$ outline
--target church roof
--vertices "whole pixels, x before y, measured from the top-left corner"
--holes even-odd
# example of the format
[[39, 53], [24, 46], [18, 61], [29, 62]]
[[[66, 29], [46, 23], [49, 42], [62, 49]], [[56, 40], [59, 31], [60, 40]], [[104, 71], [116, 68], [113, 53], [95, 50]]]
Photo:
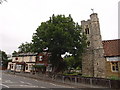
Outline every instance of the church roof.
[[102, 41], [104, 50], [104, 56], [120, 56], [120, 39], [115, 39], [117, 40], [110, 40]]

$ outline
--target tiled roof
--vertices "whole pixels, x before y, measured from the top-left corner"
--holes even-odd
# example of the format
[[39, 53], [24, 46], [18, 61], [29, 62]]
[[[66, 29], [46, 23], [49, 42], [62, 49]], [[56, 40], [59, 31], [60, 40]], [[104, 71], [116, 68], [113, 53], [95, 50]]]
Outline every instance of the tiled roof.
[[104, 56], [120, 56], [120, 39], [115, 39], [117, 40], [112, 40], [102, 41], [104, 50]]

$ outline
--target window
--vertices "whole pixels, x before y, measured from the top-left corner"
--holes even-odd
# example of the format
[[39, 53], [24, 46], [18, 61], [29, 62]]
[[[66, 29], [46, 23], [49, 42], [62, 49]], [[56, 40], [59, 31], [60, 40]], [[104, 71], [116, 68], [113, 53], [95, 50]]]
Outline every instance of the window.
[[113, 72], [118, 72], [119, 68], [118, 70], [118, 62], [111, 62], [111, 68]]
[[89, 34], [89, 28], [86, 28], [85, 30], [85, 34]]
[[11, 69], [13, 69], [13, 64], [11, 64]]
[[18, 60], [18, 57], [16, 57], [15, 60]]
[[29, 70], [32, 70], [32, 65], [29, 65]]
[[90, 26], [86, 25], [85, 30], [85, 34], [89, 34], [89, 27]]
[[30, 63], [32, 60], [32, 56], [30, 56], [30, 61], [29, 59]]
[[16, 65], [16, 69], [18, 70], [21, 70], [21, 65]]
[[89, 48], [90, 44], [90, 41], [87, 41], [87, 45]]
[[39, 56], [39, 61], [42, 61], [43, 56]]
[[26, 65], [26, 70], [28, 70], [28, 65]]

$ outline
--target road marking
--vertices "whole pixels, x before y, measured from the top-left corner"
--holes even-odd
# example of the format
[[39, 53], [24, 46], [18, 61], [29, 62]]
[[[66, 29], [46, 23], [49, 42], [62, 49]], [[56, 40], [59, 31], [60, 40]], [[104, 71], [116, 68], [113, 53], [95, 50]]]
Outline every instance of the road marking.
[[39, 88], [45, 88], [47, 87], [42, 87], [42, 86]]
[[26, 84], [31, 85], [31, 83], [20, 81], [22, 83]]
[[2, 80], [1, 77], [0, 80]]
[[11, 80], [7, 80], [1, 83], [16, 83], [11, 81]]
[[38, 83], [38, 80], [34, 80], [37, 81]]
[[65, 87], [70, 88], [74, 88], [69, 86], [57, 85], [53, 83], [48, 83], [55, 86]]
[[18, 87], [24, 87], [22, 88], [27, 87], [34, 87], [34, 88], [39, 86], [35, 86], [27, 85], [8, 85], [11, 86], [15, 86], [13, 87], [18, 86], [16, 87], [20, 86]]
[[57, 85], [53, 83], [48, 83], [55, 86], [57, 86]]
[[20, 81], [21, 83], [25, 83], [26, 82]]
[[4, 84], [0, 84], [1, 85], [8, 88], [10, 87]]
[[19, 86], [26, 87], [39, 87], [37, 86], [33, 86], [25, 85], [21, 85]]

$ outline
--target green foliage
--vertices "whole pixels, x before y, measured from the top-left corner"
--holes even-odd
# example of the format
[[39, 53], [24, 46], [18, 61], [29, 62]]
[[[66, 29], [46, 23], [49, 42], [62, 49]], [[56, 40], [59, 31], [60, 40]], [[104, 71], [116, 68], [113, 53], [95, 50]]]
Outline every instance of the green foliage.
[[4, 51], [0, 51], [0, 57], [2, 61], [2, 66], [7, 68], [8, 62], [9, 62], [8, 59], [7, 55]]
[[68, 17], [63, 16], [65, 15], [60, 15], [54, 16], [54, 13], [52, 17], [49, 18], [51, 19], [45, 22], [42, 22], [40, 26], [37, 28], [36, 33], [33, 34], [32, 43], [33, 41], [34, 48], [34, 52], [41, 52], [45, 49], [49, 52], [51, 52], [50, 62], [52, 63], [53, 67], [54, 67], [58, 68], [60, 63], [64, 61], [62, 60], [61, 59], [61, 55], [66, 53], [67, 52], [71, 54], [75, 57], [79, 57], [82, 53], [83, 52], [85, 47], [86, 47], [86, 41], [85, 43], [86, 38], [84, 34], [81, 31], [81, 26], [74, 22], [70, 14]]
[[64, 58], [64, 62], [65, 60], [67, 64], [67, 67], [71, 69], [71, 67], [72, 69], [75, 63], [75, 60], [73, 56], [68, 57]]
[[[24, 53], [33, 52], [33, 48], [34, 48], [32, 43], [24, 42], [26, 43], [22, 43], [18, 48], [19, 49], [18, 53]], [[16, 52], [15, 53], [16, 55]]]
[[[82, 62], [81, 58], [76, 58], [73, 56], [67, 56], [69, 57], [65, 57], [64, 60], [67, 64], [67, 68], [68, 70], [73, 69], [80, 70], [82, 66]], [[80, 57], [80, 56], [79, 55], [79, 57]]]
[[19, 52], [15, 51], [12, 53], [12, 56], [16, 56], [18, 53]]
[[116, 80], [120, 80], [120, 77], [114, 76], [112, 76], [107, 79]]
[[44, 65], [33, 65], [34, 69], [35, 68], [41, 69], [47, 67]]
[[71, 72], [67, 73], [62, 74], [64, 75], [72, 76], [77, 75], [81, 75], [81, 73], [77, 72]]

